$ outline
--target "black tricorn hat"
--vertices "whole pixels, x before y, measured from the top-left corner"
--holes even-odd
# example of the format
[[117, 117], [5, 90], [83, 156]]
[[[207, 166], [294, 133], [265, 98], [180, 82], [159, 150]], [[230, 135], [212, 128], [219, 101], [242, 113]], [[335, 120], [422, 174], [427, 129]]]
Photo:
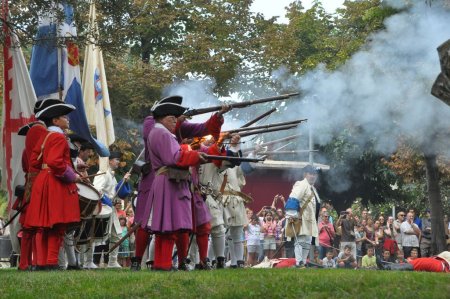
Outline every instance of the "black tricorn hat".
[[115, 159], [113, 158], [121, 159], [122, 157], [122, 153], [117, 151], [111, 151], [109, 157], [109, 159]]
[[174, 95], [176, 96], [172, 96], [164, 98], [155, 103], [152, 108], [151, 111], [152, 112], [154, 117], [162, 117], [166, 116], [171, 115], [178, 117], [182, 115], [187, 109], [187, 108], [181, 105], [182, 101], [182, 97], [180, 96]]
[[32, 127], [37, 124], [44, 124], [41, 122], [35, 121], [37, 122], [31, 122], [25, 125], [20, 128], [19, 129], [17, 134], [21, 136], [26, 136], [29, 130]]
[[318, 174], [318, 168], [315, 167], [311, 165], [308, 165], [304, 167], [303, 170], [304, 173], [317, 174]]
[[56, 117], [63, 116], [61, 115], [66, 115], [75, 110], [76, 110], [75, 106], [66, 103], [58, 99], [53, 99], [49, 98], [41, 101], [41, 102], [36, 103], [35, 107], [35, 111], [38, 110], [35, 115], [37, 119], [50, 119]]
[[86, 142], [88, 141], [79, 135], [75, 133], [71, 133], [69, 134], [68, 135], [68, 136], [71, 142], [73, 142], [77, 141], [81, 143]]

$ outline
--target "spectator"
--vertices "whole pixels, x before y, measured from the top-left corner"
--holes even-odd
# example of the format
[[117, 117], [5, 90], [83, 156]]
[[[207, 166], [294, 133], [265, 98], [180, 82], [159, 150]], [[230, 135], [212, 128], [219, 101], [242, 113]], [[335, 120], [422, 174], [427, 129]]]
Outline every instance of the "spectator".
[[389, 216], [386, 225], [383, 230], [384, 238], [384, 240], [383, 249], [387, 249], [390, 250], [391, 256], [394, 257], [398, 249], [398, 245], [395, 239], [396, 235], [396, 232], [393, 226], [394, 226], [394, 218], [391, 216]]
[[361, 267], [364, 269], [377, 269], [376, 258], [374, 255], [374, 247], [372, 246], [368, 246], [367, 249], [367, 255], [365, 255], [362, 259], [362, 263]]
[[414, 248], [418, 249], [419, 247], [419, 237], [421, 232], [418, 226], [418, 225], [413, 222], [414, 216], [413, 212], [412, 214], [410, 211], [407, 215], [406, 221], [402, 223], [400, 229], [401, 229], [402, 239], [402, 245], [405, 257], [406, 258], [410, 257], [411, 253], [411, 250]]
[[356, 223], [353, 216], [351, 208], [348, 208], [345, 212], [341, 212], [341, 214], [337, 222], [337, 226], [341, 226], [342, 231], [340, 247], [341, 254], [346, 246], [350, 246], [352, 253], [353, 257], [356, 257], [356, 252], [355, 233], [354, 228], [355, 230]]
[[370, 246], [374, 246], [376, 245], [375, 240], [375, 231], [372, 218], [369, 217], [367, 221], [367, 223], [365, 227], [366, 238], [365, 243], [364, 241], [365, 246], [363, 246], [363, 254], [364, 256], [367, 252], [367, 248]]
[[322, 264], [324, 268], [336, 268], [336, 262], [333, 258], [333, 250], [328, 248], [325, 259], [324, 257], [322, 263]]
[[319, 251], [318, 249], [314, 249], [313, 256], [313, 258], [311, 262], [314, 264], [308, 266], [317, 267], [322, 265], [322, 259], [319, 258]]
[[270, 259], [275, 251], [276, 249], [275, 233], [276, 233], [277, 224], [273, 219], [273, 215], [271, 211], [267, 211], [265, 215], [262, 230], [264, 234], [264, 256], [266, 256]]
[[396, 259], [395, 263], [402, 264], [406, 263], [407, 262], [405, 258], [404, 259], [404, 255], [403, 250], [399, 249], [396, 254]]
[[272, 257], [274, 258], [278, 258], [283, 257], [282, 250], [281, 248], [280, 250], [278, 249], [282, 246], [283, 238], [283, 223], [281, 219], [280, 221], [279, 215], [277, 212], [274, 216], [274, 221], [276, 224], [275, 236], [276, 248], [276, 252], [278, 252], [277, 256]]
[[426, 210], [425, 215], [425, 217], [421, 219], [422, 224], [421, 235], [422, 236], [420, 240], [420, 251], [421, 257], [430, 257], [431, 255], [431, 215], [430, 210]]
[[404, 222], [405, 216], [405, 212], [401, 211], [397, 213], [397, 218], [394, 222], [393, 226], [395, 231], [395, 239], [399, 248], [401, 249], [402, 247], [402, 235], [400, 229], [401, 224]]
[[320, 224], [318, 225], [319, 233], [319, 247], [320, 259], [324, 258], [328, 249], [331, 248], [334, 240], [335, 234], [334, 226], [329, 222], [329, 215], [327, 211], [325, 210], [322, 215], [321, 217], [322, 221], [318, 223]]
[[380, 258], [377, 257], [377, 264], [379, 269], [386, 269], [386, 266], [393, 263], [393, 261], [391, 257], [390, 251], [388, 250], [383, 250], [382, 252], [382, 256], [378, 257]]
[[248, 208], [246, 208], [246, 213], [249, 224], [250, 223], [253, 215], [254, 213], [252, 212], [254, 211]]
[[357, 227], [355, 231], [355, 236], [356, 250], [357, 254], [356, 256], [358, 264], [358, 266], [361, 266], [361, 259], [363, 255], [362, 252], [362, 245], [366, 238], [364, 228], [361, 224], [357, 224]]
[[413, 222], [420, 228], [418, 229], [422, 229], [422, 224], [421, 220], [418, 216], [414, 208], [410, 208], [412, 209], [409, 209], [409, 213], [412, 213], [413, 215]]
[[367, 222], [368, 217], [368, 213], [367, 209], [363, 209], [362, 213], [361, 214], [361, 221], [365, 220]]
[[3, 235], [3, 231], [4, 225], [3, 217], [0, 216], [0, 236], [1, 236]]
[[379, 224], [380, 222], [380, 227], [383, 227], [385, 224], [385, 218], [383, 214], [379, 214], [381, 215], [378, 217]]
[[378, 220], [374, 222], [375, 241], [375, 252], [376, 256], [381, 256], [382, 254], [382, 250], [384, 242], [384, 238], [383, 227], [382, 228], [379, 220]]
[[[129, 267], [130, 265], [130, 252], [129, 239], [126, 239], [125, 241], [121, 243], [119, 247], [118, 260], [119, 264], [123, 267]], [[119, 216], [119, 220], [122, 230], [122, 234], [121, 236], [122, 238], [126, 236], [128, 232], [127, 223], [127, 218], [123, 216]]]
[[125, 217], [126, 219], [126, 213], [122, 208], [122, 203], [119, 201], [118, 201], [114, 204], [115, 210], [116, 208], [116, 213], [118, 218], [121, 217]]
[[259, 224], [259, 220], [257, 216], [256, 215], [251, 217], [251, 222], [245, 226], [244, 225], [244, 229], [247, 233], [247, 247], [248, 257], [247, 262], [250, 266], [254, 266], [257, 263], [258, 259], [259, 248], [260, 244], [260, 240], [261, 228]]
[[338, 262], [338, 267], [341, 268], [349, 268], [353, 269], [357, 267], [356, 259], [352, 253], [352, 246], [350, 245], [345, 245], [344, 250], [344, 251], [339, 254], [337, 262]]
[[414, 260], [418, 258], [419, 256], [419, 250], [418, 248], [414, 248], [412, 249], [411, 250], [410, 255], [407, 259], [407, 262], [410, 263]]

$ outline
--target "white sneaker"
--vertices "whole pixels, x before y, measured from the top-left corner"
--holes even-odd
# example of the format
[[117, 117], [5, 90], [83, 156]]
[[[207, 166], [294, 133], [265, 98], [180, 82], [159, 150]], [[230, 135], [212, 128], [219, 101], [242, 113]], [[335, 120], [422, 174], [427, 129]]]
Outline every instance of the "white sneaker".
[[82, 268], [87, 269], [96, 269], [99, 267], [92, 262], [88, 262], [82, 266], [84, 267]]

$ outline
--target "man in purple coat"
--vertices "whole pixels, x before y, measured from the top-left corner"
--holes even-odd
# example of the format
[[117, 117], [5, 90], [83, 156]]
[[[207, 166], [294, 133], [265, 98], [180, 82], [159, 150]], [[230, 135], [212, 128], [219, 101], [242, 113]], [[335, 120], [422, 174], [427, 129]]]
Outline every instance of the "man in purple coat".
[[[136, 239], [136, 253], [134, 258], [132, 258], [131, 270], [140, 270], [140, 266], [144, 252], [147, 247], [150, 234], [150, 226], [148, 225], [152, 209], [153, 202], [149, 199], [151, 187], [155, 176], [155, 171], [152, 166], [148, 173], [143, 174], [142, 179], [139, 185], [139, 190], [136, 206], [135, 222], [140, 224], [141, 227], [137, 230]], [[204, 136], [210, 134], [219, 134], [223, 120], [223, 114], [230, 110], [228, 106], [224, 106], [222, 110], [215, 114], [206, 122], [202, 124], [193, 124], [185, 121], [180, 117], [176, 125], [175, 132], [178, 142], [181, 142], [182, 138], [197, 137]], [[149, 135], [155, 126], [155, 120], [154, 116], [149, 116], [145, 118], [143, 126], [143, 136], [145, 147], [145, 159], [150, 164], [150, 146]], [[161, 99], [158, 104], [169, 103], [174, 100], [181, 102], [182, 98], [178, 96], [174, 96]], [[186, 241], [186, 234], [181, 238]]]

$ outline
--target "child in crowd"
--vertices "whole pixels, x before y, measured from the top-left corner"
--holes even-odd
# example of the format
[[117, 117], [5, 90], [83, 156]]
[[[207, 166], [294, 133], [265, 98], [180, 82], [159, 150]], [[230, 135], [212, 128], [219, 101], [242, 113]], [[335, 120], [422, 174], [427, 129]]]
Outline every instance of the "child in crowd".
[[404, 254], [403, 250], [398, 249], [397, 254], [397, 258], [395, 262], [399, 264], [403, 264], [407, 262], [405, 258], [404, 259]]
[[362, 259], [362, 263], [361, 267], [364, 269], [376, 269], [377, 267], [376, 258], [374, 255], [374, 247], [372, 246], [368, 246], [367, 249], [367, 253]]
[[310, 267], [317, 267], [315, 268], [322, 266], [322, 261], [319, 257], [319, 251], [318, 249], [314, 249], [313, 255], [313, 259], [308, 263]]
[[417, 248], [413, 248], [411, 251], [411, 256], [407, 258], [407, 262], [409, 263], [413, 260], [417, 258], [418, 258], [418, 250]]
[[344, 248], [344, 252], [339, 253], [337, 263], [338, 261], [338, 267], [341, 268], [349, 268], [353, 269], [358, 267], [357, 266], [356, 260], [352, 253], [352, 248], [350, 245], [346, 245]]
[[326, 257], [323, 258], [322, 264], [324, 268], [336, 268], [336, 262], [333, 258], [333, 249], [328, 249], [326, 253]]
[[270, 259], [273, 258], [273, 253], [275, 252], [276, 248], [275, 233], [276, 235], [277, 222], [273, 220], [273, 215], [271, 211], [267, 211], [265, 215], [262, 230], [264, 233], [264, 256], [266, 256]]
[[[130, 265], [130, 253], [129, 255], [130, 250], [129, 239], [126, 239], [119, 247], [118, 261], [121, 266], [124, 267], [129, 267]], [[127, 224], [127, 220], [125, 216], [120, 216], [119, 219], [122, 230], [122, 237], [124, 237], [128, 232]]]
[[250, 223], [245, 226], [244, 227], [244, 228], [247, 233], [247, 247], [248, 257], [247, 261], [250, 266], [254, 266], [257, 262], [260, 243], [260, 240], [261, 228], [259, 224], [259, 218], [255, 215], [254, 214], [251, 218]]

